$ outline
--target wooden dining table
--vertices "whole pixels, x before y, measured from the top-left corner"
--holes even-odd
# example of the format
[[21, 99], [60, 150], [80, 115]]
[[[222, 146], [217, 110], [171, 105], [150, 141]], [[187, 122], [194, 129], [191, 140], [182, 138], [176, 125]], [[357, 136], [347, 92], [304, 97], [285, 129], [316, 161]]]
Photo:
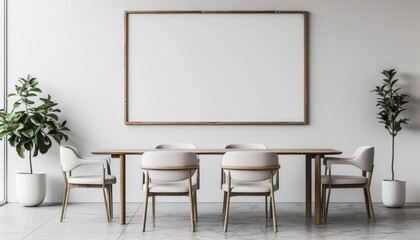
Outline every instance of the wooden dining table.
[[[271, 148], [269, 149], [260, 149], [256, 150], [252, 148], [252, 151], [259, 151], [272, 152], [278, 155], [300, 155], [305, 156], [305, 173], [306, 171], [305, 188], [306, 218], [312, 218], [312, 160], [315, 160], [315, 179], [314, 183], [315, 189], [315, 224], [322, 224], [323, 214], [323, 209], [321, 195], [321, 160], [324, 156], [341, 154], [341, 151], [327, 148]], [[91, 154], [107, 155], [111, 155], [111, 158], [115, 158], [119, 159], [120, 175], [119, 179], [120, 187], [120, 224], [126, 224], [126, 155], [141, 155], [146, 152], [153, 151], [168, 151], [168, 149], [94, 149]], [[171, 149], [170, 151], [184, 151], [193, 152], [199, 155], [222, 155], [227, 152], [232, 151], [250, 151], [251, 149], [224, 149], [179, 149], [175, 150]]]

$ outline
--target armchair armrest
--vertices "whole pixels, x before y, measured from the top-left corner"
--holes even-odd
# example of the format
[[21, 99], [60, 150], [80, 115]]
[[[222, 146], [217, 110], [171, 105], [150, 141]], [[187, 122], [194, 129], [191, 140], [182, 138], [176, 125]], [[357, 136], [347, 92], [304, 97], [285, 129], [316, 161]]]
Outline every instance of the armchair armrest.
[[110, 158], [100, 157], [82, 157], [81, 160], [83, 164], [95, 164], [93, 163], [99, 164], [97, 163], [103, 164], [105, 169], [107, 170], [107, 174], [110, 175], [111, 173], [111, 172], [108, 160]]
[[325, 157], [323, 160], [323, 165], [326, 165], [326, 162], [330, 160], [348, 160], [353, 158], [351, 157]]
[[353, 158], [325, 158], [324, 161], [324, 166], [325, 164], [327, 169], [331, 169], [331, 166], [334, 165], [340, 164], [343, 165], [353, 165], [352, 160], [353, 162]]
[[103, 184], [105, 184], [105, 177], [106, 173], [105, 172], [107, 168], [107, 165], [105, 164], [101, 161], [91, 161], [89, 160], [85, 161], [81, 160], [83, 161], [75, 168], [85, 165], [101, 165], [102, 167], [102, 176]]

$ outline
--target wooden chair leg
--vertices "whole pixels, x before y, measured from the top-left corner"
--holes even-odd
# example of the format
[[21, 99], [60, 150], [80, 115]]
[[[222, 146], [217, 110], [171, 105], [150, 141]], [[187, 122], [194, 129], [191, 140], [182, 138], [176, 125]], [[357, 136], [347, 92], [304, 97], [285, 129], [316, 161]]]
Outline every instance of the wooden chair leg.
[[267, 202], [268, 200], [266, 195], [265, 198], [265, 225], [267, 229], [268, 223], [268, 214], [269, 216], [268, 210], [268, 206]]
[[[109, 197], [109, 187], [110, 186], [106, 185], [105, 186], [103, 189], [103, 191], [105, 195], [104, 202], [106, 203], [105, 207], [106, 205], [107, 219], [111, 219], [110, 218], [110, 212]], [[111, 220], [107, 220], [109, 221]]]
[[227, 192], [225, 191], [224, 191], [223, 206], [222, 218], [223, 220], [225, 219], [226, 207], [227, 196]]
[[147, 187], [146, 189], [145, 195], [144, 206], [143, 217], [142, 228], [142, 232], [146, 232], [145, 231], [147, 216], [147, 211], [148, 199], [148, 195], [149, 193]]
[[272, 215], [273, 212], [272, 207], [272, 199], [270, 195], [269, 199], [270, 197], [270, 203], [269, 207], [270, 219], [274, 218], [273, 217], [273, 213]]
[[369, 201], [369, 206], [371, 218], [374, 223], [376, 222], [376, 218], [374, 212], [372, 200], [371, 196], [370, 189], [367, 189], [367, 193]]
[[192, 232], [195, 232], [195, 228], [194, 211], [194, 204], [193, 195], [192, 197], [193, 193], [190, 189], [189, 197], [190, 203], [190, 212], [191, 222]]
[[193, 197], [194, 191], [193, 193], [192, 186], [191, 173], [190, 171], [189, 180], [188, 178], [189, 192], [190, 210], [191, 223], [192, 231], [193, 232], [195, 232], [195, 227], [194, 210], [194, 201]]
[[152, 196], [152, 222], [154, 228], [155, 226], [155, 196]]
[[329, 187], [328, 190], [328, 194], [327, 201], [326, 205], [324, 222], [326, 223], [327, 221], [328, 212], [330, 199], [331, 191], [331, 187]]
[[195, 191], [193, 192], [194, 200], [193, 198], [194, 202], [194, 219], [196, 224], [198, 220], [198, 215], [197, 211], [198, 213], [197, 207], [198, 209], [197, 204], [197, 191]]
[[272, 188], [271, 191], [272, 207], [273, 223], [273, 228], [274, 232], [277, 232], [277, 223], [276, 210], [275, 201], [274, 192]]
[[370, 205], [368, 196], [367, 189], [365, 188], [363, 188], [365, 203], [365, 205], [367, 213], [369, 219], [371, 218], [370, 211]]
[[110, 220], [112, 220], [111, 211], [111, 192], [110, 187], [113, 185], [107, 185], [106, 187], [107, 199], [108, 213]]
[[325, 223], [326, 209], [326, 185], [324, 184], [322, 184], [321, 191], [322, 191], [321, 193], [321, 197], [323, 209], [324, 221]]
[[106, 191], [106, 187], [104, 187], [102, 188], [103, 192], [105, 206], [107, 217], [108, 222], [110, 222], [109, 208], [108, 199]]
[[113, 189], [112, 185], [110, 185], [109, 189], [110, 191], [110, 195], [109, 193], [110, 197], [110, 204], [109, 202], [110, 206], [110, 215], [112, 219], [113, 217], [113, 194], [112, 187]]
[[69, 193], [69, 189], [66, 185], [65, 190], [63, 197], [63, 203], [62, 207], [61, 216], [60, 222], [62, 222], [65, 216], [65, 214], [67, 206], [68, 199]]
[[227, 232], [228, 224], [229, 213], [230, 201], [230, 193], [228, 192], [227, 191], [226, 207], [225, 213], [224, 226], [224, 232]]

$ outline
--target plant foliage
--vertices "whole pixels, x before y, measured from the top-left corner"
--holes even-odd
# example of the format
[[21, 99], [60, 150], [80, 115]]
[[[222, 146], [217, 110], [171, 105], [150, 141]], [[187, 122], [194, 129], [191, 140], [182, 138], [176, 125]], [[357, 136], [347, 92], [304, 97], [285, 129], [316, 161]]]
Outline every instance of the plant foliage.
[[45, 155], [52, 145], [51, 137], [59, 144], [63, 139], [68, 140], [68, 136], [64, 133], [70, 130], [66, 127], [66, 121], [60, 122], [57, 113], [61, 112], [60, 109], [56, 108], [57, 104], [52, 100], [50, 95], [46, 98], [38, 98], [37, 94], [42, 92], [38, 86], [39, 82], [35, 78], [28, 74], [27, 78], [18, 78], [19, 84], [15, 86], [15, 93], [12, 93], [7, 96], [8, 99], [13, 98], [17, 99], [13, 104], [10, 113], [4, 109], [0, 110], [0, 139], [8, 135], [8, 140], [11, 146], [15, 148], [20, 157], [25, 158], [25, 151], [29, 151], [29, 157], [30, 173], [32, 173], [32, 161], [31, 156], [35, 157], [40, 153]]
[[387, 78], [383, 79], [383, 83], [381, 86], [377, 86], [372, 92], [375, 92], [377, 96], [377, 102], [376, 106], [378, 106], [380, 111], [378, 114], [379, 123], [385, 124], [383, 125], [388, 131], [391, 136], [396, 136], [398, 132], [402, 129], [402, 124], [407, 124], [410, 119], [404, 118], [397, 119], [400, 113], [406, 110], [403, 106], [408, 103], [407, 99], [409, 95], [400, 93], [401, 88], [395, 88], [395, 84], [397, 83], [399, 79], [393, 79], [396, 73], [395, 69], [381, 71], [381, 72]]
[[383, 70], [382, 73], [385, 77], [381, 86], [377, 86], [372, 92], [375, 92], [377, 96], [377, 102], [376, 106], [380, 109], [377, 118], [379, 119], [379, 123], [382, 123], [392, 137], [392, 180], [394, 180], [394, 138], [402, 128], [402, 124], [407, 124], [409, 120], [408, 118], [399, 118], [400, 113], [401, 113], [407, 109], [403, 106], [408, 103], [409, 95], [400, 93], [401, 88], [397, 88], [396, 85], [399, 79], [394, 79], [396, 73], [395, 69]]

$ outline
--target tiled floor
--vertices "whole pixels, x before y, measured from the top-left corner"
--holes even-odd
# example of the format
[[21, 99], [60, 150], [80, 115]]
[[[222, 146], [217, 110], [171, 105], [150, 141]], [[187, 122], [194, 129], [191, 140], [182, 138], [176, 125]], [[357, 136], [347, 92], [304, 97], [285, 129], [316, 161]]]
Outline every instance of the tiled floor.
[[313, 224], [313, 220], [306, 220], [304, 216], [304, 205], [300, 203], [277, 203], [279, 232], [275, 233], [272, 230], [272, 224], [265, 228], [264, 204], [258, 203], [232, 203], [228, 232], [224, 234], [221, 216], [221, 203], [198, 203], [199, 219], [196, 232], [192, 233], [190, 227], [188, 203], [157, 203], [156, 227], [152, 226], [149, 216], [145, 234], [141, 232], [140, 225], [143, 208], [141, 203], [127, 203], [127, 225], [120, 225], [118, 221], [118, 204], [115, 204], [115, 216], [111, 223], [106, 222], [104, 203], [88, 203], [84, 204], [69, 204], [66, 218], [63, 223], [59, 223], [60, 205], [44, 205], [40, 207], [32, 208], [23, 207], [18, 204], [6, 204], [0, 208], [0, 240], [25, 239], [53, 240], [64, 239], [93, 239], [97, 240], [108, 239], [230, 239], [338, 239], [342, 240], [351, 239], [420, 239], [420, 204], [407, 204], [403, 209], [394, 209], [386, 208], [379, 204], [374, 205], [378, 223], [371, 223], [367, 219], [363, 203], [332, 203], [330, 209], [329, 220], [327, 224], [318, 226]]

